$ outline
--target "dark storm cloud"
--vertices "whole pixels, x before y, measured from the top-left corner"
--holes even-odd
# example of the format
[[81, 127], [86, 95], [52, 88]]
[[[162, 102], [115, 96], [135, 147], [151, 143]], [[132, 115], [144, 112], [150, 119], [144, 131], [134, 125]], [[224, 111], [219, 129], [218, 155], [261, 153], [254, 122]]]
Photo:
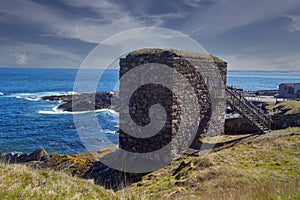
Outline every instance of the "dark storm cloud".
[[13, 65], [40, 67], [78, 67], [86, 54], [99, 42], [117, 33], [133, 28], [155, 26], [173, 29], [189, 35], [195, 39], [207, 49], [209, 53], [216, 54], [229, 62], [231, 69], [276, 69], [299, 69], [300, 42], [300, 2], [296, 0], [255, 0], [251, 1], [243, 0], [132, 0], [68, 0], [62, 1], [54, 0], [50, 1], [42, 0], [29, 1], [13, 0], [0, 0], [0, 42], [1, 46], [0, 53], [1, 66]]

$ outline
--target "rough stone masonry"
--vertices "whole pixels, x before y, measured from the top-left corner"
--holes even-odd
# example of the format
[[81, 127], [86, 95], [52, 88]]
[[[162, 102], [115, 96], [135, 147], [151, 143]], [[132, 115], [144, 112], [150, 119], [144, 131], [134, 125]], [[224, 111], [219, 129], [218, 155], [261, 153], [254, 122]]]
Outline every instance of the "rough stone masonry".
[[[225, 107], [224, 95], [221, 88], [226, 83], [227, 63], [217, 58], [202, 54], [170, 49], [144, 49], [129, 53], [126, 57], [120, 59], [120, 79], [132, 69], [147, 63], [157, 63], [165, 65], [175, 70], [187, 79], [189, 84], [193, 89], [192, 93], [197, 97], [200, 112], [198, 117], [193, 116], [183, 119], [181, 115], [184, 112], [182, 102], [179, 101], [180, 97], [188, 98], [190, 94], [184, 89], [188, 86], [174, 82], [172, 91], [168, 88], [162, 85], [153, 83], [143, 85], [133, 92], [129, 102], [129, 113], [132, 119], [137, 125], [142, 127], [147, 125], [152, 122], [149, 113], [150, 107], [156, 104], [163, 106], [166, 112], [166, 121], [162, 129], [156, 134], [150, 137], [135, 137], [120, 129], [119, 138], [119, 147], [124, 150], [136, 153], [144, 153], [153, 152], [171, 143], [171, 153], [173, 157], [185, 150], [181, 148], [191, 145], [191, 142], [197, 143], [200, 137], [206, 135], [216, 135], [220, 134], [224, 131]], [[199, 123], [196, 133], [196, 137], [191, 141], [185, 141], [188, 136], [190, 125], [196, 124]], [[120, 91], [129, 88], [131, 81], [125, 81], [120, 80]], [[120, 127], [125, 126], [127, 122], [123, 120], [125, 116], [124, 112], [120, 111]], [[137, 76], [131, 77], [135, 82], [143, 79], [144, 73], [140, 72]], [[177, 131], [181, 123], [186, 124], [180, 132]], [[218, 85], [221, 89], [216, 89], [215, 85]], [[218, 78], [214, 73], [220, 73]], [[165, 76], [162, 72], [161, 76]]]

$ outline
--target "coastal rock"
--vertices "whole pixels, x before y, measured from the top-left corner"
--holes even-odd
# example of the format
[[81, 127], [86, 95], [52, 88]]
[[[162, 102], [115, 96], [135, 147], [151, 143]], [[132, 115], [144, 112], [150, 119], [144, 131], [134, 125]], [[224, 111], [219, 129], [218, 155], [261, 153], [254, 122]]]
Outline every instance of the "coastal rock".
[[28, 156], [27, 157], [23, 156], [24, 158], [24, 162], [37, 161], [43, 161], [49, 158], [49, 156], [47, 152], [44, 150], [46, 149], [40, 148], [38, 149], [33, 152]]
[[2, 162], [11, 163], [15, 163], [17, 161], [18, 155], [19, 154], [15, 154], [9, 153], [7, 154], [2, 154], [1, 156], [1, 160]]
[[[94, 93], [82, 93], [70, 95], [52, 96], [46, 96], [42, 97], [43, 100], [54, 101], [62, 101], [63, 103], [59, 106], [58, 107], [59, 110], [70, 112], [74, 112], [89, 111], [103, 109], [112, 109], [116, 111], [117, 110], [117, 106], [112, 106], [112, 102], [113, 94], [115, 93], [109, 92], [98, 92]], [[117, 99], [116, 95], [114, 98]]]
[[59, 95], [45, 96], [41, 97], [42, 100], [55, 101], [68, 101], [72, 100], [72, 95], [70, 94], [66, 94], [68, 95]]
[[19, 157], [19, 163], [21, 163], [25, 162], [25, 161], [28, 156], [28, 154], [24, 153], [26, 154], [21, 154]]
[[109, 146], [96, 151], [88, 152], [84, 152], [79, 154], [69, 155], [59, 154], [55, 153], [51, 153], [46, 160], [37, 161], [31, 162], [26, 163], [28, 166], [39, 169], [49, 169], [61, 172], [63, 172], [69, 175], [74, 176], [86, 178], [90, 177], [89, 176], [87, 172], [99, 159], [100, 158], [116, 150], [116, 146]]
[[10, 163], [24, 163], [34, 161], [44, 161], [48, 159], [49, 157], [47, 152], [42, 148], [40, 148], [36, 150], [35, 151], [28, 155], [26, 153], [24, 154], [18, 155], [17, 153], [15, 154], [10, 153], [4, 154], [5, 153], [0, 153], [0, 160], [1, 162]]

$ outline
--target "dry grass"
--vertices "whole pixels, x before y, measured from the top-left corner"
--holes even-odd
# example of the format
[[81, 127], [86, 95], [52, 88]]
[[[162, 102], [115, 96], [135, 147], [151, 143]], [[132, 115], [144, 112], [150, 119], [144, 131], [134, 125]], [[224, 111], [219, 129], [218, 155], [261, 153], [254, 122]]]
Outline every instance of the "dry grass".
[[[235, 199], [300, 199], [300, 135], [295, 134], [287, 136], [260, 136], [254, 139], [247, 139], [237, 144], [233, 147], [210, 153], [203, 157], [187, 157], [175, 161], [169, 166], [151, 173], [143, 177], [142, 181], [133, 184], [116, 193], [105, 190], [89, 181], [71, 177], [62, 173], [45, 170], [32, 169], [23, 165], [10, 165], [0, 164], [0, 195], [1, 199], [142, 199], [222, 199], [226, 200]], [[237, 136], [222, 136], [218, 141], [227, 141], [232, 139], [236, 139]], [[299, 131], [299, 127], [295, 130]]]
[[75, 199], [115, 199], [115, 195], [113, 192], [105, 190], [99, 186], [93, 184], [93, 182], [79, 179], [80, 178], [74, 178], [62, 173], [45, 170], [37, 170], [27, 167], [23, 165], [9, 164], [0, 164], [0, 194], [1, 200], [8, 199], [20, 199], [24, 200], [41, 199]]
[[287, 132], [296, 133], [300, 134], [300, 127], [289, 127], [289, 128], [278, 130], [273, 131], [275, 132]]
[[172, 165], [154, 172], [144, 177], [142, 181], [131, 186], [118, 193], [123, 194], [130, 200], [134, 195], [136, 199], [227, 199], [300, 199], [300, 135], [292, 136], [270, 137], [261, 137], [254, 139], [248, 140], [237, 145], [233, 148], [229, 148], [221, 151], [209, 154], [201, 158], [186, 158], [181, 160], [175, 161]]
[[130, 53], [130, 55], [135, 55], [133, 56], [144, 54], [155, 54], [159, 55], [167, 51], [169, 51], [176, 54], [180, 56], [184, 56], [192, 58], [194, 57], [197, 58], [201, 57], [199, 58], [210, 60], [215, 62], [219, 62], [223, 63], [224, 61], [219, 58], [215, 56], [201, 53], [196, 52], [192, 52], [184, 50], [172, 49], [167, 48], [161, 49], [157, 48], [153, 48], [147, 49], [149, 48], [145, 48], [143, 49], [137, 50]]
[[270, 114], [274, 115], [275, 114], [293, 114], [300, 113], [300, 101], [295, 101], [289, 100], [291, 101], [282, 101], [276, 104], [274, 103], [268, 103], [267, 109], [269, 110]]

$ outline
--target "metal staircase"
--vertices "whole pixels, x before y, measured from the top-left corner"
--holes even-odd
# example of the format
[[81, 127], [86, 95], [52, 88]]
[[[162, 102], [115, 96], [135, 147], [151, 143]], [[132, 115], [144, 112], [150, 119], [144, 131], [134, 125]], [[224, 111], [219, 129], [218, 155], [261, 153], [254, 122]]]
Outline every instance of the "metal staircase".
[[243, 94], [236, 90], [235, 88], [227, 86], [225, 89], [227, 97], [227, 103], [236, 111], [249, 121], [252, 125], [258, 129], [259, 133], [265, 133], [270, 132], [271, 126], [272, 121], [270, 116], [269, 116], [264, 113], [253, 104], [244, 97]]

